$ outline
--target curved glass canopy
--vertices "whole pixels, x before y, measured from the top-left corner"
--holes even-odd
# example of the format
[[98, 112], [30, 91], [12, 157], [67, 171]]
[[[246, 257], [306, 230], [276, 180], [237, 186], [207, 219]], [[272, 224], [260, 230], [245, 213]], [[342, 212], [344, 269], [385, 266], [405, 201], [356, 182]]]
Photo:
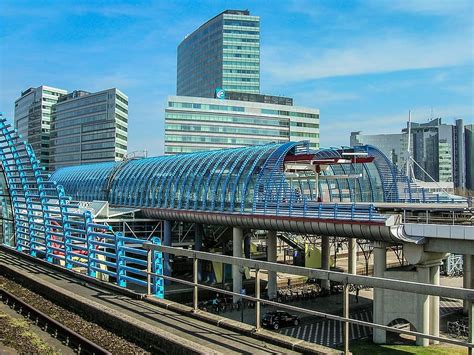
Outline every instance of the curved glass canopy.
[[282, 215], [308, 215], [321, 201], [325, 204], [367, 202], [422, 202], [430, 197], [424, 191], [416, 190], [407, 178], [400, 174], [384, 154], [372, 146], [321, 149], [316, 151], [309, 150], [306, 142], [283, 143], [178, 155], [135, 159], [122, 162], [113, 162], [61, 168], [50, 177], [63, 187], [73, 199], [82, 201], [105, 200], [116, 206], [238, 213], [256, 213]]

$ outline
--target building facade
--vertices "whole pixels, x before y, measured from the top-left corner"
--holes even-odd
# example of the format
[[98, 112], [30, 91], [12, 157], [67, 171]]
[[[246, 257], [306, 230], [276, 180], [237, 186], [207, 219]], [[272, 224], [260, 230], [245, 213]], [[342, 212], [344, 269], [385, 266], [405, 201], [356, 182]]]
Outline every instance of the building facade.
[[30, 88], [22, 92], [20, 97], [15, 101], [14, 116], [14, 126], [22, 136], [32, 147], [37, 157], [45, 168], [49, 168], [50, 158], [50, 140], [51, 118], [51, 113], [53, 105], [57, 102], [60, 96], [67, 94], [66, 90], [45, 86], [41, 86], [36, 88]]
[[302, 107], [232, 100], [226, 100], [181, 96], [169, 96], [165, 113], [165, 154], [175, 154], [246, 146], [276, 142], [281, 143], [290, 141], [309, 141], [311, 149], [319, 149], [319, 110]]
[[474, 192], [474, 124], [470, 124], [465, 126], [465, 142], [466, 174], [466, 188]]
[[250, 93], [260, 93], [260, 18], [256, 16], [251, 16], [249, 10], [226, 10], [205, 23], [183, 40], [178, 47], [177, 56], [177, 95], [214, 98], [216, 88], [221, 88], [227, 91]]
[[61, 97], [52, 109], [50, 168], [53, 171], [61, 167], [97, 162], [122, 160], [127, 153], [128, 111], [128, 97], [116, 88], [93, 93], [82, 91], [76, 91]]
[[[416, 163], [412, 164], [414, 176], [417, 180], [428, 182], [436, 181], [437, 182], [450, 183], [457, 188], [467, 188], [472, 182], [467, 181], [470, 177], [468, 170], [472, 153], [471, 129], [472, 125], [464, 126], [463, 119], [457, 119], [453, 125], [443, 123], [441, 118], [437, 118], [425, 123], [411, 123], [411, 156]], [[407, 151], [408, 124], [400, 134], [363, 135], [359, 132], [351, 132], [350, 145], [372, 144], [382, 150], [397, 165], [400, 170], [405, 171]]]
[[404, 170], [406, 165], [407, 147], [407, 139], [405, 134], [389, 134], [367, 135], [362, 134], [359, 130], [358, 132], [351, 132], [350, 141], [350, 146], [371, 145], [375, 146], [383, 152], [399, 170]]

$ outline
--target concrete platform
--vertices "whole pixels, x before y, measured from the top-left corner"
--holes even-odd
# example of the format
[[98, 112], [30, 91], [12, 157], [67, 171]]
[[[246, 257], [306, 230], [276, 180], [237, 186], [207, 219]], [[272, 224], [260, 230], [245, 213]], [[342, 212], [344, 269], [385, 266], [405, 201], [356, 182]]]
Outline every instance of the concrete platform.
[[[332, 349], [266, 331], [261, 331], [266, 340], [258, 339], [249, 327], [237, 322], [232, 322], [215, 319], [215, 315], [204, 315], [198, 319], [188, 316], [189, 309], [182, 309], [180, 313], [176, 311], [179, 306], [163, 308], [164, 303], [153, 304], [142, 299], [137, 299], [139, 295], [129, 292], [128, 296], [100, 286], [85, 278], [79, 279], [61, 271], [0, 251], [0, 272], [15, 277], [38, 293], [64, 306], [86, 314], [96, 322], [113, 329], [114, 332], [128, 338], [138, 339], [156, 344], [153, 350], [164, 352], [168, 354], [197, 353], [231, 354], [244, 353], [267, 354], [326, 353], [340, 353]], [[207, 317], [210, 323], [203, 321]]]

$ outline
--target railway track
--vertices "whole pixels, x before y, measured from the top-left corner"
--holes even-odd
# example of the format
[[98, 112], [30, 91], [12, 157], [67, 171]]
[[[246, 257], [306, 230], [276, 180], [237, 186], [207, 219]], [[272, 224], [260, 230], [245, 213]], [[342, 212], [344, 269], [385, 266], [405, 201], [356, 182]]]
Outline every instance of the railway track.
[[92, 354], [96, 355], [111, 354], [110, 352], [100, 346], [85, 338], [71, 329], [55, 320], [6, 290], [0, 288], [0, 298], [3, 303], [32, 321], [38, 326], [42, 327], [43, 330], [49, 333], [59, 340], [63, 341], [65, 345], [73, 349], [79, 354]]

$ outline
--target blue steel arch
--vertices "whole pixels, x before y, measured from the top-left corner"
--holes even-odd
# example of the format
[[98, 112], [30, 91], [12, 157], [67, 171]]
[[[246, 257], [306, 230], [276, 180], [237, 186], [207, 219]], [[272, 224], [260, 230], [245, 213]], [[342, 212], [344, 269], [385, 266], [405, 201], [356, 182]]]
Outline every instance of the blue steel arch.
[[[402, 176], [384, 154], [371, 145], [351, 148], [330, 148], [311, 151], [305, 142], [288, 142], [170, 156], [136, 159], [118, 163], [101, 163], [60, 169], [52, 175], [51, 180], [61, 183], [75, 199], [88, 201], [106, 199], [113, 205], [119, 206], [158, 209], [171, 209], [236, 213], [291, 215], [297, 214], [305, 216], [315, 212], [311, 210], [317, 207], [313, 189], [317, 188], [321, 197], [325, 185], [328, 195], [324, 203], [336, 202], [401, 202], [400, 188], [411, 191], [411, 182]], [[345, 160], [342, 164], [335, 163], [327, 165], [327, 170], [321, 173], [328, 175], [343, 174], [328, 181], [319, 180], [319, 185], [315, 186], [314, 175], [309, 171], [300, 175], [296, 182], [288, 179], [285, 170], [286, 158], [301, 155], [310, 155], [312, 160]], [[354, 163], [348, 162], [344, 155], [346, 149], [364, 152], [375, 159], [371, 162], [356, 162], [361, 165], [362, 177], [357, 181], [351, 181], [346, 175], [356, 169]], [[424, 192], [418, 196], [423, 196], [423, 201], [428, 194]]]

